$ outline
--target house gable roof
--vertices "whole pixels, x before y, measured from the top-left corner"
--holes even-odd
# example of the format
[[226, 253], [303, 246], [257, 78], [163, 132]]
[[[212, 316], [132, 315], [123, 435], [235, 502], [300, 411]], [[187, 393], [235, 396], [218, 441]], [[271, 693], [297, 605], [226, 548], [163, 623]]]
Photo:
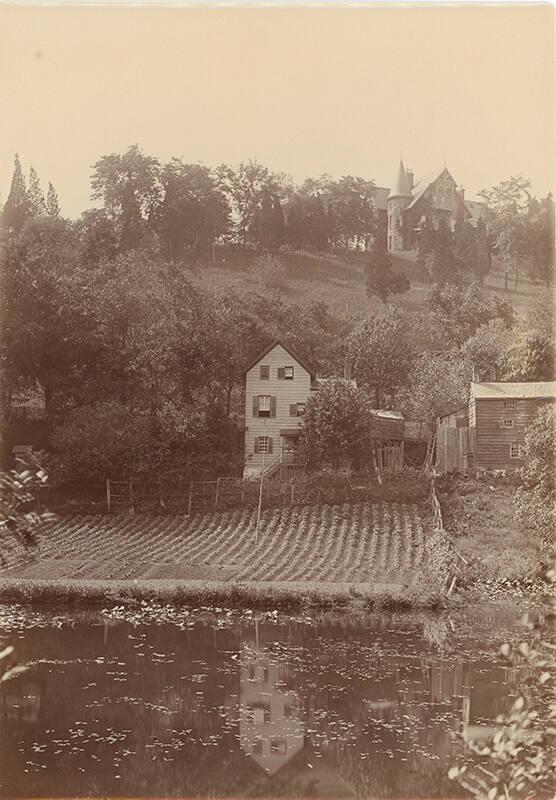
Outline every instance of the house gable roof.
[[293, 352], [283, 341], [276, 339], [266, 349], [250, 362], [244, 371], [244, 375], [250, 370], [277, 346], [281, 346], [296, 362], [308, 372], [313, 380], [316, 378], [316, 372]]
[[556, 399], [556, 381], [548, 381], [550, 382], [511, 383], [507, 382], [475, 383], [471, 383], [471, 394], [477, 399]]
[[447, 172], [450, 177], [453, 181], [453, 178], [445, 166], [440, 169], [430, 173], [417, 182], [413, 188], [411, 193], [413, 198], [411, 202], [407, 207], [409, 209], [413, 207], [424, 194], [429, 187], [438, 180], [443, 173]]

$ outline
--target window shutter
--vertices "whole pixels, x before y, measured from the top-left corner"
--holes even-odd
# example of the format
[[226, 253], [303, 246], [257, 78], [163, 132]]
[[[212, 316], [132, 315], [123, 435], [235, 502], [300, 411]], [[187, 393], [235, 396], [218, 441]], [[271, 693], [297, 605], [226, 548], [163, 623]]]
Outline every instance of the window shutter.
[[271, 396], [270, 401], [270, 416], [272, 417], [276, 417], [276, 396]]
[[277, 371], [277, 375], [278, 379], [284, 379], [285, 377], [285, 371], [284, 367], [279, 367]]
[[258, 416], [258, 396], [253, 396], [253, 416], [256, 417]]
[[273, 441], [272, 437], [269, 437], [268, 440], [268, 453], [272, 453], [273, 451]]
[[259, 437], [255, 437], [254, 442], [254, 453], [257, 454], [258, 454], [259, 450]]
[[296, 417], [297, 415], [297, 405], [295, 404], [290, 404], [289, 407], [289, 415], [292, 417]]

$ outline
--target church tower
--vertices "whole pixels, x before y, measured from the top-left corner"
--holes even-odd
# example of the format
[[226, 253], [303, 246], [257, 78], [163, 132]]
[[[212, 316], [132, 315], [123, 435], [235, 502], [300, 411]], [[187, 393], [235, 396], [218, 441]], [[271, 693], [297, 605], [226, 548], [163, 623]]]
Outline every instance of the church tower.
[[394, 252], [399, 251], [404, 249], [404, 244], [402, 232], [403, 214], [403, 210], [408, 206], [412, 199], [411, 186], [402, 160], [400, 160], [399, 168], [397, 178], [389, 193], [387, 202], [388, 226], [388, 252]]

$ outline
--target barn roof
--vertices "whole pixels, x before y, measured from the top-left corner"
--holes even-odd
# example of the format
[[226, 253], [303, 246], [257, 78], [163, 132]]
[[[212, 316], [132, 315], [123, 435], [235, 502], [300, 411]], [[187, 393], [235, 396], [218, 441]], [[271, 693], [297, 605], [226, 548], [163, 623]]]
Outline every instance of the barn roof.
[[549, 381], [545, 382], [512, 383], [508, 382], [474, 383], [471, 384], [471, 392], [474, 397], [478, 399], [556, 399], [556, 381]]

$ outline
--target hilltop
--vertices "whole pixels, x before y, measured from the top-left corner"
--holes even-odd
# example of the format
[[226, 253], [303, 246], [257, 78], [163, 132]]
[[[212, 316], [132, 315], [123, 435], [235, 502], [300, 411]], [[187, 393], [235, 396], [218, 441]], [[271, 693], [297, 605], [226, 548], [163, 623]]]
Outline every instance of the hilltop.
[[[285, 268], [284, 278], [278, 289], [265, 285], [258, 276], [254, 262], [259, 254], [255, 250], [223, 246], [214, 249], [214, 261], [208, 260], [190, 268], [195, 281], [206, 288], [219, 289], [230, 287], [240, 293], [256, 291], [265, 295], [279, 295], [285, 302], [303, 302], [324, 301], [336, 314], [349, 315], [364, 313], [378, 309], [382, 305], [378, 299], [366, 297], [364, 271], [368, 253], [361, 251], [339, 251], [329, 252], [280, 250], [279, 257]], [[522, 318], [532, 309], [545, 290], [541, 287], [533, 284], [524, 277], [520, 277], [516, 292], [513, 278], [510, 277], [508, 291], [504, 289], [504, 273], [494, 268], [485, 279], [484, 288], [508, 300]], [[391, 302], [408, 311], [420, 310], [431, 288], [424, 281], [422, 271], [410, 253], [392, 255], [393, 268], [407, 276], [412, 286], [407, 293], [393, 298]]]

